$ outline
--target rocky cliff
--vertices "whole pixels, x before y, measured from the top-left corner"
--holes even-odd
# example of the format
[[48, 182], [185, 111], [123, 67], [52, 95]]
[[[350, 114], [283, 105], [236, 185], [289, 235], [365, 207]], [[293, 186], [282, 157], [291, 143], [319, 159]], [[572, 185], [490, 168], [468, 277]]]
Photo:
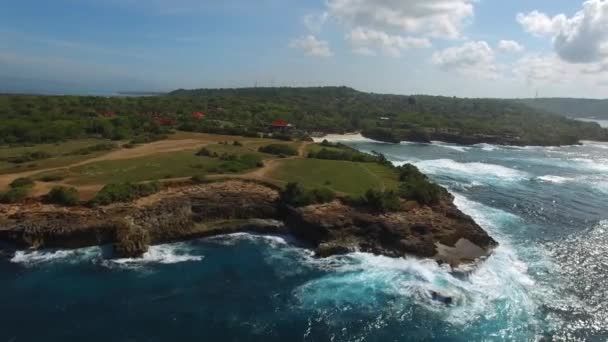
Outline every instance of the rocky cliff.
[[28, 205], [0, 207], [0, 242], [8, 243], [17, 248], [73, 248], [113, 243], [115, 256], [126, 257], [141, 256], [151, 244], [247, 231], [261, 233], [292, 234], [312, 246], [320, 257], [357, 251], [369, 252], [393, 257], [412, 256], [432, 258], [455, 265], [487, 256], [496, 245], [495, 241], [469, 217], [455, 207], [450, 196], [446, 195], [439, 205], [432, 207], [405, 205], [402, 211], [386, 214], [375, 213], [345, 204], [338, 200], [331, 203], [298, 208], [284, 207], [279, 204], [276, 190], [261, 184], [239, 181], [227, 181], [200, 185], [189, 185], [167, 190], [129, 204], [94, 208], [61, 208], [37, 203]]

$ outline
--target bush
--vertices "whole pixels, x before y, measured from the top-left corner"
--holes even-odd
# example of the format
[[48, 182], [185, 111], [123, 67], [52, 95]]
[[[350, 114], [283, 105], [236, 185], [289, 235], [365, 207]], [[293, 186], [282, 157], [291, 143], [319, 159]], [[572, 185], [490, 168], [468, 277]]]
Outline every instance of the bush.
[[202, 184], [207, 182], [207, 179], [205, 174], [199, 174], [191, 177], [191, 181], [196, 184]]
[[407, 164], [398, 168], [399, 174], [399, 180], [402, 182], [399, 189], [399, 195], [405, 199], [414, 200], [423, 205], [430, 205], [439, 204], [443, 190], [440, 186], [429, 181], [427, 176], [420, 172], [414, 165]]
[[288, 183], [284, 190], [280, 191], [280, 200], [282, 204], [297, 207], [305, 206], [315, 204], [327, 203], [333, 201], [336, 197], [334, 192], [329, 189], [324, 188], [322, 189], [306, 190], [297, 183]]
[[92, 205], [106, 205], [114, 203], [127, 202], [143, 197], [148, 196], [160, 191], [160, 184], [157, 182], [152, 182], [150, 183], [143, 183], [139, 184], [127, 183], [115, 183], [106, 185], [97, 194], [91, 202]]
[[213, 156], [212, 152], [208, 149], [206, 147], [202, 147], [196, 154], [196, 156], [211, 157]]
[[272, 144], [270, 145], [264, 146], [259, 148], [259, 152], [276, 155], [293, 156], [297, 155], [298, 154], [297, 150], [290, 146], [286, 144]]
[[16, 164], [20, 164], [29, 162], [39, 160], [47, 159], [52, 157], [52, 155], [46, 152], [40, 151], [36, 151], [32, 152], [26, 153], [25, 154], [18, 156], [11, 157], [5, 158], [5, 161]]
[[438, 204], [440, 201], [442, 191], [441, 187], [435, 184], [418, 180], [418, 181], [403, 183], [400, 185], [399, 192], [400, 196], [407, 199], [416, 201], [422, 205], [431, 205]]
[[134, 138], [130, 141], [130, 144], [135, 145], [144, 144], [158, 141], [163, 140], [167, 138], [167, 136], [162, 134], [150, 134], [148, 135], [144, 135], [138, 136]]
[[235, 140], [233, 143], [233, 146], [243, 146], [243, 144], [238, 141]]
[[370, 155], [364, 153], [349, 149], [345, 150], [331, 150], [324, 148], [317, 152], [309, 152], [308, 158], [320, 159], [325, 160], [340, 160], [356, 162], [375, 162], [379, 161], [378, 157]]
[[58, 186], [52, 188], [50, 192], [45, 196], [45, 200], [49, 203], [67, 206], [72, 206], [76, 205], [80, 202], [79, 198], [78, 189], [71, 187], [66, 187]]
[[40, 181], [45, 182], [53, 182], [60, 181], [65, 179], [65, 176], [58, 174], [51, 174], [43, 176], [40, 179]]
[[115, 149], [119, 146], [113, 143], [102, 143], [100, 144], [99, 144], [77, 150], [70, 153], [67, 155], [86, 155], [91, 154], [97, 152], [106, 151], [110, 151]]
[[362, 200], [363, 204], [368, 207], [376, 211], [385, 212], [397, 211], [401, 209], [401, 205], [398, 194], [393, 191], [379, 191], [371, 189], [367, 191]]
[[16, 188], [12, 188], [6, 192], [2, 193], [0, 193], [0, 203], [4, 203], [8, 204], [17, 203], [22, 201], [27, 198], [28, 194], [29, 194], [30, 188], [26, 187], [18, 187]]
[[14, 189], [17, 188], [29, 188], [33, 187], [35, 183], [32, 179], [24, 177], [20, 178], [18, 178], [11, 182], [9, 186]]

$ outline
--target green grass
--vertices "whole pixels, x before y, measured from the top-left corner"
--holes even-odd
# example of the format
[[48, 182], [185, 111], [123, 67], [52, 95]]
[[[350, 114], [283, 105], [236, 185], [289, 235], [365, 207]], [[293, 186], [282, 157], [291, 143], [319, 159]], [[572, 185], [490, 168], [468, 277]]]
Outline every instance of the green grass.
[[21, 164], [15, 164], [8, 162], [0, 161], [0, 173], [11, 173], [41, 169], [59, 167], [95, 157], [106, 153], [109, 151], [102, 151], [86, 155], [74, 155], [70, 156], [66, 155], [82, 149], [103, 143], [107, 143], [107, 140], [95, 139], [83, 139], [81, 140], [75, 140], [54, 144], [42, 144], [20, 147], [0, 147], [0, 160], [6, 158], [19, 156], [37, 151], [49, 153], [53, 157], [46, 159], [38, 160]]
[[338, 152], [344, 151], [345, 150], [340, 148], [334, 147], [325, 147], [318, 143], [314, 143], [316, 144], [312, 144], [308, 145], [306, 149], [307, 153], [314, 152], [314, 153], [318, 152], [323, 149]]
[[[195, 156], [192, 151], [184, 151], [184, 152], [160, 154], [146, 157], [124, 160], [116, 160], [102, 161], [66, 169], [62, 172], [66, 177], [66, 183], [74, 185], [103, 184], [121, 182], [138, 182], [171, 178], [189, 177], [203, 173], [213, 174], [214, 170], [221, 169], [230, 162], [223, 161], [216, 158], [201, 157]], [[233, 171], [238, 173], [250, 170], [238, 165]], [[34, 176], [38, 178], [45, 176], [46, 173]]]
[[293, 160], [287, 160], [270, 175], [273, 178], [289, 182], [297, 182], [309, 189], [320, 188], [325, 187], [337, 192], [358, 196], [364, 194], [367, 190], [371, 188], [379, 190], [389, 190], [398, 188], [398, 174], [389, 168], [378, 164], [370, 163], [356, 163], [344, 161], [339, 161], [308, 159], [295, 159]]

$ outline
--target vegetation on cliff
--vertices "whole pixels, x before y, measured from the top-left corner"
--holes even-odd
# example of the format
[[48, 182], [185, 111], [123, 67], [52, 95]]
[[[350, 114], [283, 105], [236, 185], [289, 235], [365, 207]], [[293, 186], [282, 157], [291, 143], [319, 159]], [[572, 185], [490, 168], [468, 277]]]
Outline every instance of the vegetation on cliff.
[[284, 189], [280, 193], [280, 201], [282, 204], [296, 207], [307, 206], [313, 204], [320, 204], [330, 202], [334, 200], [336, 196], [334, 192], [326, 188], [321, 188], [309, 190], [304, 188], [299, 183], [288, 183]]
[[160, 184], [156, 182], [152, 182], [148, 183], [143, 183], [139, 184], [129, 183], [115, 183], [106, 185], [97, 194], [90, 203], [93, 205], [105, 205], [122, 202], [127, 202], [156, 193], [160, 190]]
[[54, 186], [51, 190], [44, 198], [47, 203], [60, 205], [65, 206], [74, 206], [79, 204], [80, 202], [78, 191], [76, 188], [72, 187]]

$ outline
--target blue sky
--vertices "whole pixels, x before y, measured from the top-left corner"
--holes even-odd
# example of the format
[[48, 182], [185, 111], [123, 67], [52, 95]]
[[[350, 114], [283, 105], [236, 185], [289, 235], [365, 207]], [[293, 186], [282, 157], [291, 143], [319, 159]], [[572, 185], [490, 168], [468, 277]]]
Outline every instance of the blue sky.
[[267, 0], [0, 0], [0, 80], [4, 80], [3, 91], [36, 85], [52, 91], [83, 92], [101, 92], [121, 90], [169, 90], [179, 88], [266, 86], [348, 85], [363, 91], [405, 94], [430, 94], [475, 97], [531, 97], [538, 91], [543, 96], [608, 97], [608, 0]]

